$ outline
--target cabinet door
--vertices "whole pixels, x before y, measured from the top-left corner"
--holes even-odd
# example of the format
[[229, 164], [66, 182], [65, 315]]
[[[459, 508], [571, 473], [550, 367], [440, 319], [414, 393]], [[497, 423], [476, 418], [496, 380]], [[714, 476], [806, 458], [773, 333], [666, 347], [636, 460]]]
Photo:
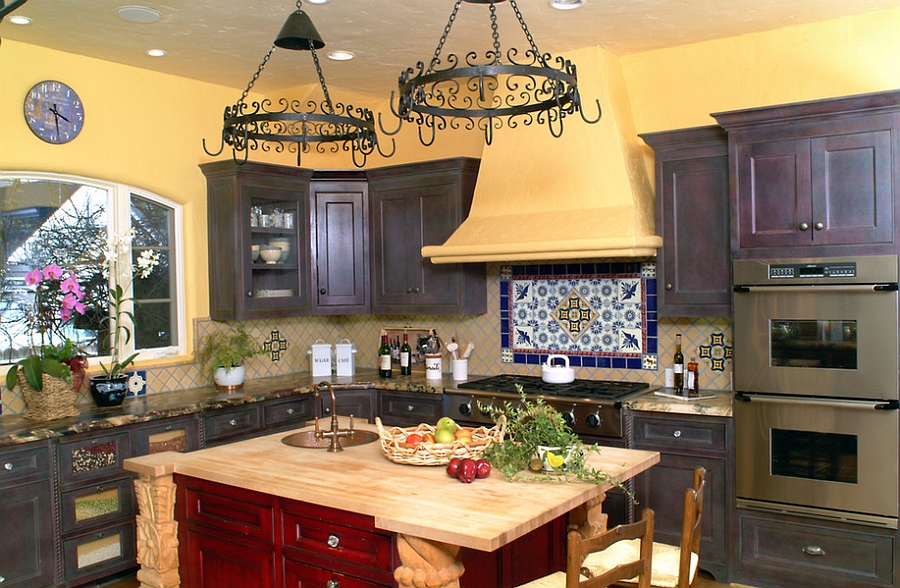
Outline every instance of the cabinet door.
[[367, 184], [363, 182], [338, 182], [316, 181], [311, 183], [311, 206], [312, 254], [313, 306], [316, 314], [364, 314], [370, 311], [370, 295], [368, 257], [368, 203]]
[[276, 588], [275, 556], [270, 545], [257, 548], [255, 544], [239, 535], [218, 532], [209, 534], [188, 528], [178, 535], [181, 543], [179, 547], [180, 567], [184, 588]]
[[812, 240], [812, 211], [810, 165], [810, 145], [808, 139], [804, 139], [741, 143], [737, 147], [738, 196], [737, 201], [739, 220], [738, 235], [740, 248], [797, 246], [811, 245]]
[[79, 435], [75, 440], [58, 444], [60, 484], [65, 488], [84, 482], [101, 480], [119, 476], [123, 473], [122, 461], [132, 456], [129, 432], [88, 436]]
[[[32, 588], [36, 586], [48, 586], [53, 583], [54, 561], [53, 519], [52, 512], [51, 483], [48, 479], [28, 483], [14, 484], [4, 484], [0, 489], [0, 520], [4, 529], [16, 531], [0, 533], [0, 583], [5, 588]], [[0, 458], [0, 463], [8, 463], [4, 458]]]
[[[375, 413], [375, 390], [335, 390], [335, 403], [337, 415], [347, 416], [351, 415], [356, 418], [363, 419], [370, 423], [374, 423]], [[330, 417], [332, 413], [332, 405], [330, 395], [320, 395], [317, 415], [321, 417]]]
[[378, 314], [380, 305], [397, 305], [412, 304], [421, 287], [421, 282], [414, 283], [416, 276], [415, 266], [421, 264], [422, 258], [417, 248], [421, 242], [421, 222], [416, 216], [415, 212], [418, 208], [414, 189], [388, 191], [377, 195], [373, 200], [372, 262], [373, 274], [373, 310]]
[[315, 409], [312, 395], [305, 395], [301, 396], [265, 402], [263, 408], [264, 423], [267, 431], [306, 426], [307, 422], [313, 418]]
[[813, 216], [810, 221], [814, 245], [889, 243], [893, 242], [893, 210], [891, 172], [892, 158], [890, 130], [875, 131], [816, 138], [811, 140], [811, 160], [813, 184]]

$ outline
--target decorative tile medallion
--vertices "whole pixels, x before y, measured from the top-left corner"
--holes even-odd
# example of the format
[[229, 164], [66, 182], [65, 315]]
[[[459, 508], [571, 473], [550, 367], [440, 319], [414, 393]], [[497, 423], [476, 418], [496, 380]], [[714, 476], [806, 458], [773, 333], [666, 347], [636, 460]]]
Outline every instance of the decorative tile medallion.
[[288, 343], [286, 339], [282, 339], [279, 330], [272, 330], [269, 338], [263, 344], [263, 348], [269, 355], [272, 362], [278, 362], [281, 358], [281, 353], [288, 349]]
[[533, 364], [544, 363], [548, 354], [559, 353], [567, 355], [572, 365], [590, 367], [658, 370], [655, 263], [619, 262], [613, 263], [501, 266], [500, 273], [501, 358], [507, 358], [511, 352], [514, 363]]
[[698, 345], [699, 357], [714, 371], [723, 372], [728, 364], [732, 362], [733, 358], [733, 347], [729, 342], [727, 337], [722, 332], [717, 330], [710, 335], [709, 341], [709, 345]]
[[145, 369], [128, 373], [128, 389], [127, 396], [130, 397], [145, 395], [147, 391], [147, 373]]

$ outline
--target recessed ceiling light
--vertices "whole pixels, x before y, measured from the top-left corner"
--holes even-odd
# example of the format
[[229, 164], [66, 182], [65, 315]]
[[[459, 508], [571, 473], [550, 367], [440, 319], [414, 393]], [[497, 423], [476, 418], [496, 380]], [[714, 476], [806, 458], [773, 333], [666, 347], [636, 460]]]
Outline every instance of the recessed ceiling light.
[[306, 1], [310, 4], [324, 4], [329, 2], [331, 0], [308, 0]]
[[8, 20], [11, 24], [20, 25], [28, 25], [32, 23], [32, 19], [26, 16], [13, 15], [8, 18]]
[[328, 52], [327, 57], [330, 59], [337, 61], [345, 61], [353, 59], [355, 56], [355, 54], [349, 51], [339, 50]]
[[148, 56], [155, 57], [161, 57], [166, 55], [167, 53], [168, 52], [162, 49], [150, 49], [145, 52]]
[[579, 8], [585, 4], [585, 0], [550, 0], [550, 6], [556, 9], [561, 10], [569, 10]]
[[143, 6], [121, 6], [116, 11], [119, 17], [129, 22], [142, 23], [152, 23], [158, 21], [160, 17], [159, 11]]

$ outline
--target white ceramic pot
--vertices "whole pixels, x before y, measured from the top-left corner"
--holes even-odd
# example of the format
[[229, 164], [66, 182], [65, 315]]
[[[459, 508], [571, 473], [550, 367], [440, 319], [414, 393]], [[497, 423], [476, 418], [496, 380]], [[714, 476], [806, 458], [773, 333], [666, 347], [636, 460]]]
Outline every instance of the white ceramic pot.
[[273, 247], [277, 247], [281, 249], [281, 254], [279, 262], [283, 263], [285, 262], [290, 258], [291, 242], [289, 239], [283, 238], [269, 240], [268, 244]]
[[214, 380], [217, 388], [225, 390], [234, 390], [242, 387], [245, 377], [245, 367], [242, 365], [229, 368], [219, 367], [214, 373]]
[[[568, 357], [564, 355], [554, 355], [548, 356], [546, 363], [542, 364], [542, 381], [549, 383], [570, 383], [575, 379], [574, 368], [570, 368]], [[557, 359], [563, 360], [563, 365], [555, 365], [553, 361]]]

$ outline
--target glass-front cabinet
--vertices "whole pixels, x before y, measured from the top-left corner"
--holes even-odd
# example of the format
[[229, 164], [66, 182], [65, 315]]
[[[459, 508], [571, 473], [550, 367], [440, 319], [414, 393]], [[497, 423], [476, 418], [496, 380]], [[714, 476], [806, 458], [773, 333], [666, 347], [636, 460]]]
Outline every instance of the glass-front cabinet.
[[240, 165], [230, 160], [200, 165], [207, 179], [210, 289], [210, 315], [213, 320], [234, 320], [294, 316], [308, 312], [310, 307], [309, 280], [309, 224], [308, 199], [311, 170], [248, 162]]

